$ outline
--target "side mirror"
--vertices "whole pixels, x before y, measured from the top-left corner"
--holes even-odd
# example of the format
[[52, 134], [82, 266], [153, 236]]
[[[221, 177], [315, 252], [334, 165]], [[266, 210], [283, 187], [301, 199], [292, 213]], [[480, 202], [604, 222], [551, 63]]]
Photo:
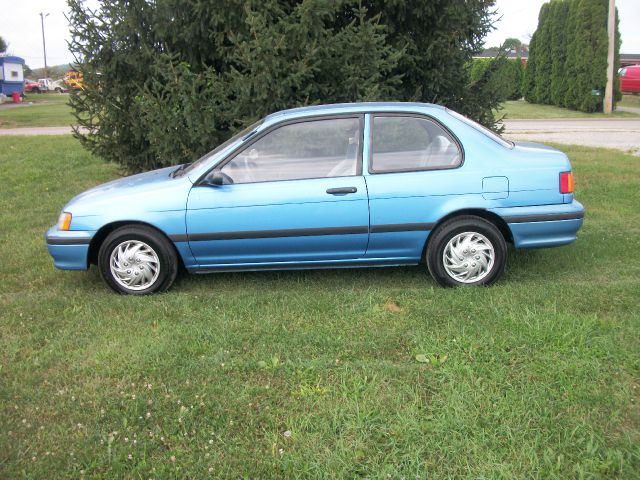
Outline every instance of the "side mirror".
[[227, 175], [218, 170], [214, 170], [207, 175], [204, 180], [203, 183], [207, 185], [216, 186], [221, 186], [227, 184], [232, 184], [233, 182], [231, 178]]

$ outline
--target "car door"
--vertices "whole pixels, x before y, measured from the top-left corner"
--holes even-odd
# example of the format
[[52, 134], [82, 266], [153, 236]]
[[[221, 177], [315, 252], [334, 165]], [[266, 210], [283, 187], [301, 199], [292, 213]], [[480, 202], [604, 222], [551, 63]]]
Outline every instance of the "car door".
[[640, 92], [640, 67], [636, 67], [634, 68], [630, 68], [628, 71], [627, 75], [629, 75], [630, 82], [631, 86], [631, 91], [636, 93]]
[[420, 259], [428, 235], [437, 221], [441, 204], [453, 196], [460, 198], [468, 192], [468, 182], [458, 169], [462, 164], [463, 153], [459, 143], [448, 131], [434, 119], [420, 115], [396, 113], [371, 114], [368, 120], [371, 140], [368, 149], [366, 181], [370, 200], [370, 236], [366, 258], [401, 258], [416, 261]]
[[222, 162], [206, 178], [224, 178], [222, 185], [213, 185], [206, 180], [199, 182], [191, 189], [186, 212], [187, 233], [191, 250], [200, 266], [221, 269], [261, 267], [272, 265], [280, 267], [348, 261], [362, 257], [366, 249], [368, 238], [369, 216], [366, 184], [361, 174], [362, 160], [363, 119], [361, 115], [302, 119], [280, 123], [259, 134], [241, 151]]

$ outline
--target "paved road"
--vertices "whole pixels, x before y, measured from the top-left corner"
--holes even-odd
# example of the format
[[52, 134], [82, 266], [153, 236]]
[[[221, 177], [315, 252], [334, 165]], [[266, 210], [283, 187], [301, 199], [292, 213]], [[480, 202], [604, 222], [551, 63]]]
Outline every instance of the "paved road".
[[640, 119], [566, 119], [542, 120], [505, 120], [505, 137], [514, 140], [523, 140], [541, 142], [550, 142], [598, 147], [614, 148], [640, 155]]

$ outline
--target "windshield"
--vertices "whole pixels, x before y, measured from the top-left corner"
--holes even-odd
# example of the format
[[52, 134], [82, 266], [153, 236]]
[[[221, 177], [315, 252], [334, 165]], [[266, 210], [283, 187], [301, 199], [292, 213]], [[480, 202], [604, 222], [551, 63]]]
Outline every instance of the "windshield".
[[262, 119], [258, 121], [242, 130], [196, 161], [180, 168], [179, 176], [187, 174], [191, 171], [196, 169], [206, 162], [212, 157], [233, 144], [239, 141], [243, 141], [250, 137], [258, 127], [265, 121]]
[[446, 110], [449, 114], [473, 128], [477, 131], [483, 134], [491, 139], [497, 143], [507, 148], [513, 148], [514, 143], [503, 138], [494, 132], [480, 124], [471, 120], [468, 118], [454, 111], [447, 108]]

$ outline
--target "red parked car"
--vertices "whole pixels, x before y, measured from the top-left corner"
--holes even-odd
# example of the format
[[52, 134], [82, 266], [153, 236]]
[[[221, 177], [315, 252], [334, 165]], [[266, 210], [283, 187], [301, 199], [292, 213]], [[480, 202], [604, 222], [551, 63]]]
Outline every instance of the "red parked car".
[[41, 93], [44, 89], [43, 90], [43, 86], [41, 83], [29, 80], [25, 80], [24, 87], [25, 94], [26, 93]]
[[619, 72], [620, 77], [621, 91], [624, 93], [640, 93], [640, 65], [634, 65], [622, 68]]

